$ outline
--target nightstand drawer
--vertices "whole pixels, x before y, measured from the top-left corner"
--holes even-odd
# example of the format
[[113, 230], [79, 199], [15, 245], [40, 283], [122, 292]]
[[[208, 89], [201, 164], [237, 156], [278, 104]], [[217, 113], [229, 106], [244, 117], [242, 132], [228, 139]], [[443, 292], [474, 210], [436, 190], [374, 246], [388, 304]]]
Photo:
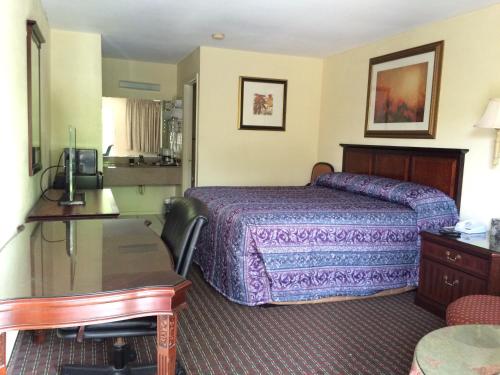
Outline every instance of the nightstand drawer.
[[425, 258], [421, 260], [420, 276], [418, 294], [445, 306], [460, 297], [473, 294], [484, 294], [487, 290], [487, 284], [486, 280], [478, 278], [431, 260]]
[[423, 241], [422, 246], [422, 255], [442, 262], [452, 267], [477, 275], [477, 276], [488, 277], [489, 271], [489, 260], [472, 255], [431, 242], [427, 241]]
[[420, 306], [443, 317], [444, 317], [449, 303], [462, 296], [474, 294], [481, 294], [500, 295], [500, 252], [492, 251], [489, 247], [489, 241], [478, 243], [469, 243], [467, 238], [453, 238], [444, 236], [434, 232], [423, 231], [421, 234], [422, 244], [420, 261], [419, 284], [415, 301]]

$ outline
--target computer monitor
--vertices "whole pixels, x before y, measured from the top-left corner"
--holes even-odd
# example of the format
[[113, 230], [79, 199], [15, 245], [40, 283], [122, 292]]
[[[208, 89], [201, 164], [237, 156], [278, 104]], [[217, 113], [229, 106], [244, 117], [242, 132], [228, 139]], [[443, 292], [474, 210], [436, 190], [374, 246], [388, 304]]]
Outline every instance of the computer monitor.
[[76, 192], [76, 179], [75, 175], [76, 167], [76, 129], [70, 126], [69, 131], [69, 146], [65, 155], [65, 175], [66, 183], [65, 192], [59, 201], [59, 205], [69, 206], [72, 205], [85, 205], [85, 194], [82, 192]]

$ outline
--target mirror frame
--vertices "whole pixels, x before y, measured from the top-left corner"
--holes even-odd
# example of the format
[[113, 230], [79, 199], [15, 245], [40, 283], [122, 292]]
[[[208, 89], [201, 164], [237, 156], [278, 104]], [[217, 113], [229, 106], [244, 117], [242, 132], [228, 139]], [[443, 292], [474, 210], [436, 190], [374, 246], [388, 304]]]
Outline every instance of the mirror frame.
[[[35, 20], [27, 20], [26, 24], [27, 28], [27, 84], [28, 118], [28, 145], [29, 175], [32, 176], [42, 169], [41, 152], [41, 126], [42, 120], [41, 115], [42, 111], [41, 106], [41, 46], [45, 41], [45, 40]], [[38, 110], [39, 112], [38, 117], [39, 121], [38, 124], [33, 124], [33, 103], [32, 70], [32, 53], [34, 52], [32, 49], [32, 42], [34, 42], [37, 47], [36, 53], [38, 53]], [[39, 130], [38, 132], [40, 139], [39, 138], [40, 149], [39, 160], [35, 160], [33, 149], [33, 142], [32, 138], [33, 134], [33, 126], [38, 126]]]

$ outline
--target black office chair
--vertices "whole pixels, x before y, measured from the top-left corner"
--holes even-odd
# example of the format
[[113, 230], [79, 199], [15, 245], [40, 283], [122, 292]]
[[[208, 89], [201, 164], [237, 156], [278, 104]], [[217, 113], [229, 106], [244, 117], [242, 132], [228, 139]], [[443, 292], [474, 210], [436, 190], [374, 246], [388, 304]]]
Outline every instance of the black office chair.
[[112, 143], [110, 146], [109, 144], [106, 150], [104, 154], [103, 152], [103, 156], [109, 156], [110, 154], [111, 149], [114, 145]]
[[[119, 338], [114, 342], [112, 355], [113, 361], [113, 366], [100, 367], [80, 365], [63, 365], [61, 375], [108, 374], [113, 375], [156, 374], [156, 365], [131, 366], [127, 365], [136, 359], [136, 354], [124, 342], [123, 337], [143, 336], [156, 335], [156, 328], [157, 320], [156, 316], [148, 317], [87, 326], [82, 329], [78, 327], [62, 328], [57, 331], [58, 336], [67, 339], [76, 339], [80, 341], [84, 339], [102, 339], [112, 337]], [[186, 278], [192, 262], [193, 255], [200, 232], [208, 220], [207, 208], [202, 202], [195, 198], [177, 198], [173, 201], [171, 209], [167, 215], [161, 236], [162, 239], [170, 250], [172, 254], [177, 273]], [[183, 374], [182, 366], [176, 365], [176, 374]]]

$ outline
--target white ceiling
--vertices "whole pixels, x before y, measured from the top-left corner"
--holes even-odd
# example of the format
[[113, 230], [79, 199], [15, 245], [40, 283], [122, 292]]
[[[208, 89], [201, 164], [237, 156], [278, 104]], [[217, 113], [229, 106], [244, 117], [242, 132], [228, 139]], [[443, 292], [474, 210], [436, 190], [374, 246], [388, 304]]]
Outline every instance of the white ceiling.
[[[42, 0], [52, 27], [69, 30], [101, 33], [103, 56], [138, 60], [176, 63], [198, 46], [203, 45], [285, 54], [322, 57], [348, 49], [434, 21], [450, 17], [496, 3], [500, 0], [276, 0], [59, 0]], [[222, 41], [213, 41], [210, 36], [214, 32], [226, 33], [226, 39]]]

